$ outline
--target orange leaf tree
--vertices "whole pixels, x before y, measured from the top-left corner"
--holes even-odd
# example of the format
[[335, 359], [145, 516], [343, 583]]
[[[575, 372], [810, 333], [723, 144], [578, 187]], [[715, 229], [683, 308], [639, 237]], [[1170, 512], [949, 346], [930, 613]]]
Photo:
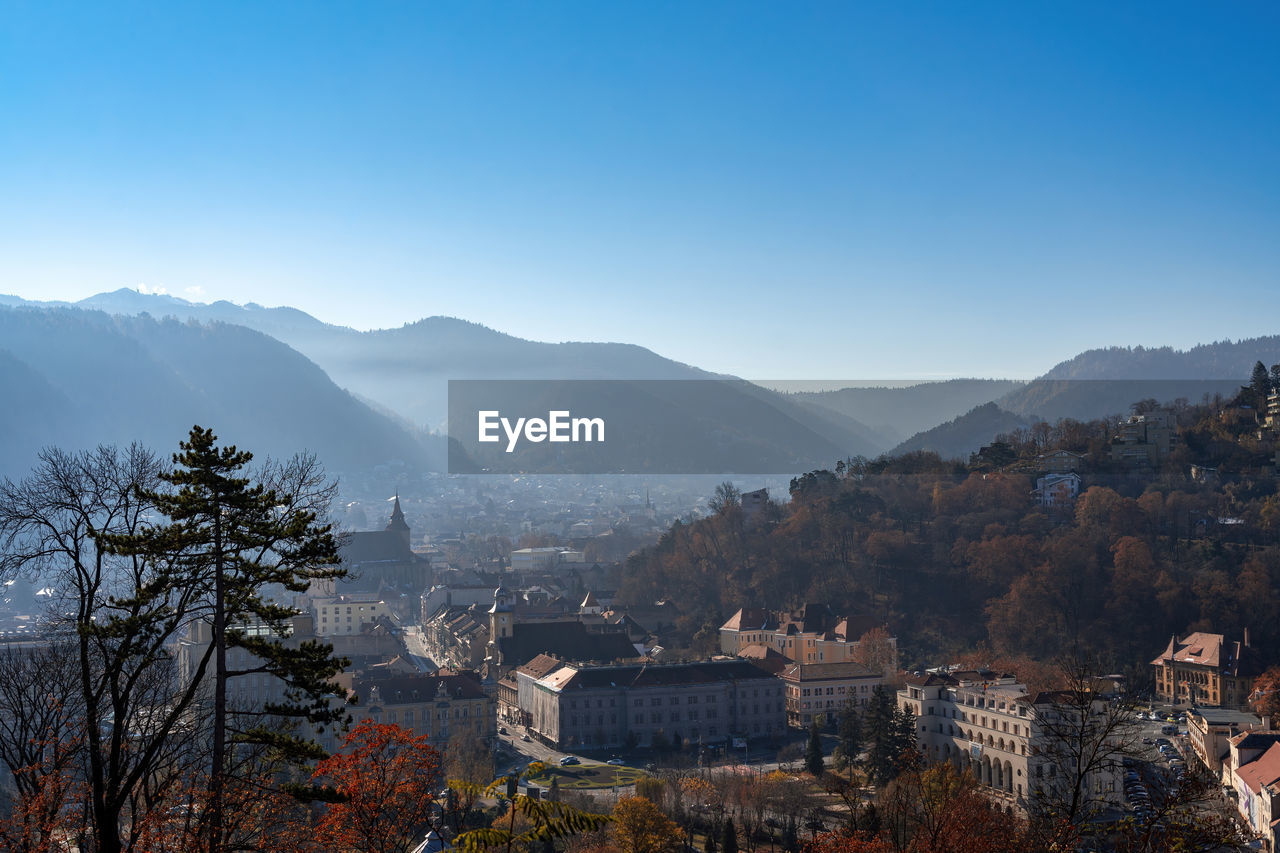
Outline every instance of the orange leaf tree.
[[810, 853], [894, 853], [894, 847], [886, 841], [879, 839], [868, 839], [846, 833], [824, 833], [817, 836], [815, 840], [805, 848]]
[[1264, 672], [1254, 683], [1254, 689], [1249, 699], [1251, 705], [1257, 714], [1261, 716], [1270, 716], [1274, 724], [1280, 721], [1280, 666], [1273, 666]]
[[380, 724], [365, 720], [347, 735], [342, 749], [318, 765], [313, 777], [314, 782], [332, 787], [341, 800], [327, 807], [316, 828], [316, 838], [325, 849], [360, 851], [364, 853], [405, 853], [413, 849], [430, 826], [431, 813], [440, 780], [441, 757], [424, 736], [418, 736], [393, 724]]
[[649, 800], [643, 797], [622, 797], [613, 808], [612, 830], [619, 848], [624, 853], [662, 853], [678, 846], [683, 837], [680, 827]]

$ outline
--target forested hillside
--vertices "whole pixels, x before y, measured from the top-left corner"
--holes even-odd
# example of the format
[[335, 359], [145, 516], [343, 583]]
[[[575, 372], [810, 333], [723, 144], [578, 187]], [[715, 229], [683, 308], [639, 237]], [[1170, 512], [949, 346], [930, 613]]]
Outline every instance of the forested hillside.
[[[1045, 661], [1076, 644], [1100, 655], [1109, 666], [1139, 674], [1173, 633], [1202, 628], [1237, 636], [1250, 627], [1254, 645], [1274, 660], [1279, 641], [1280, 505], [1272, 460], [1276, 442], [1259, 424], [1250, 391], [1234, 399], [1175, 407], [1179, 433], [1173, 451], [1150, 471], [1129, 471], [1109, 457], [1114, 421], [1044, 423], [1002, 436], [964, 464], [943, 462], [936, 454], [919, 452], [872, 461], [854, 460], [792, 480], [790, 501], [770, 507], [773, 516], [748, 522], [732, 499], [711, 517], [674, 526], [656, 546], [633, 555], [622, 596], [631, 602], [667, 596], [684, 610], [684, 639], [699, 652], [711, 649], [721, 621], [742, 605], [779, 606], [807, 601], [824, 601], [841, 613], [879, 613], [900, 639], [905, 664], [917, 664], [978, 651], [994, 657], [1027, 656]], [[1084, 454], [1081, 493], [1072, 506], [1045, 508], [1033, 496], [1039, 455], [1060, 448]], [[1188, 477], [1192, 464], [1217, 468], [1204, 483]]]

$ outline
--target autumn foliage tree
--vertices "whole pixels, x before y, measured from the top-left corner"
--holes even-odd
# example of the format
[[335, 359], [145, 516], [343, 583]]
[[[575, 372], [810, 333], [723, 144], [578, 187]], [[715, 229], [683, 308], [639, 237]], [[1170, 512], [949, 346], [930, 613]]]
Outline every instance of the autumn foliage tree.
[[646, 797], [622, 797], [613, 809], [612, 834], [621, 853], [663, 853], [676, 847], [682, 839], [681, 828]]
[[1023, 822], [999, 810], [982, 792], [972, 774], [958, 772], [947, 762], [921, 770], [904, 773], [890, 784], [880, 800], [887, 837], [892, 849], [912, 853], [1021, 853], [1027, 849], [1026, 828]]
[[424, 736], [418, 736], [393, 724], [381, 724], [364, 720], [346, 736], [342, 749], [318, 765], [313, 776], [313, 782], [332, 787], [341, 800], [328, 807], [316, 828], [316, 837], [324, 849], [360, 851], [364, 853], [405, 853], [418, 844], [429, 827], [435, 792], [440, 785], [441, 757]]
[[1280, 666], [1273, 666], [1256, 679], [1253, 691], [1250, 697], [1250, 705], [1259, 716], [1269, 716], [1275, 722], [1280, 720]]

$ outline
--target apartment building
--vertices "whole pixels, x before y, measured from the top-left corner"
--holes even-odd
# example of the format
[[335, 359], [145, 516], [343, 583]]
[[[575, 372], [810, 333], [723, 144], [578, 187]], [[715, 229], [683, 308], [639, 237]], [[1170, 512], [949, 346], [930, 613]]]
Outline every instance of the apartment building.
[[1084, 795], [1096, 806], [1120, 803], [1122, 765], [1119, 754], [1078, 775], [1066, 756], [1073, 751], [1062, 741], [1078, 731], [1082, 736], [1105, 737], [1103, 726], [1090, 726], [1086, 717], [1101, 719], [1106, 715], [1106, 700], [1057, 692], [1042, 692], [1032, 695], [1014, 675], [982, 671], [958, 671], [910, 676], [897, 694], [898, 706], [917, 717], [917, 740], [924, 759], [930, 763], [950, 762], [958, 770], [970, 770], [988, 794], [1003, 806], [1024, 812], [1074, 786], [1079, 775]]
[[314, 597], [309, 601], [317, 636], [326, 637], [359, 634], [364, 625], [384, 620], [394, 624], [395, 620], [385, 601], [377, 595], [355, 593], [324, 597]]
[[651, 745], [659, 735], [669, 741], [717, 743], [733, 738], [776, 738], [784, 735], [786, 724], [784, 689], [781, 679], [743, 660], [713, 660], [692, 663], [609, 665], [566, 664], [532, 671], [523, 667], [515, 671], [519, 709], [531, 732], [557, 748], [596, 748]]
[[1235, 796], [1236, 806], [1242, 818], [1263, 843], [1266, 850], [1275, 851], [1276, 826], [1280, 824], [1280, 732], [1245, 732], [1230, 739], [1230, 754], [1225, 762], [1228, 769], [1228, 784]]
[[788, 725], [794, 728], [808, 729], [816, 716], [823, 716], [829, 723], [849, 702], [858, 707], [865, 707], [877, 686], [888, 683], [884, 671], [869, 669], [861, 664], [853, 662], [838, 663], [792, 664], [785, 667], [779, 675], [785, 687]]
[[1239, 734], [1254, 731], [1263, 731], [1269, 728], [1269, 722], [1251, 713], [1229, 709], [1196, 707], [1187, 712], [1187, 733], [1192, 749], [1201, 763], [1215, 779], [1220, 778], [1229, 785], [1230, 740]]

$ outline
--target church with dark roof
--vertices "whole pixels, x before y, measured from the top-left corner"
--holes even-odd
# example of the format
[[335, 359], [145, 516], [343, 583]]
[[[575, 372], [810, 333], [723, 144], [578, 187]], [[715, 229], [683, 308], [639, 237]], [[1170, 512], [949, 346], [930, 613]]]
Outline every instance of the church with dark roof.
[[383, 530], [353, 532], [346, 535], [340, 547], [343, 564], [349, 573], [347, 578], [337, 583], [336, 592], [340, 594], [351, 592], [386, 592], [407, 593], [417, 597], [430, 586], [431, 566], [429, 558], [414, 553], [411, 547], [411, 530], [406, 520], [397, 494], [387, 526]]

